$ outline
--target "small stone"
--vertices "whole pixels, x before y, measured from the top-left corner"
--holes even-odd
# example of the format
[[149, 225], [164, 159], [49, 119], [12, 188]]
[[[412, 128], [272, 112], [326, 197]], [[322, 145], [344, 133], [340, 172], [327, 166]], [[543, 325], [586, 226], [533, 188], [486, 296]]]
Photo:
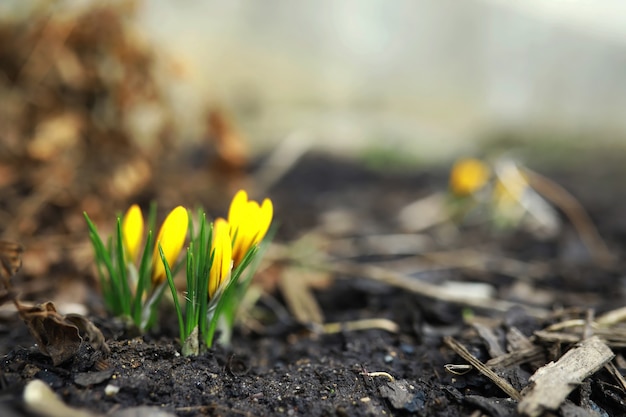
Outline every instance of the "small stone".
[[79, 373], [74, 376], [74, 382], [78, 385], [83, 387], [87, 387], [92, 385], [96, 385], [106, 381], [106, 380], [110, 379], [113, 374], [113, 369], [97, 372], [89, 372]]
[[411, 345], [403, 343], [403, 344], [400, 345], [400, 349], [401, 349], [403, 353], [407, 354], [411, 354], [415, 353], [415, 348]]
[[115, 385], [109, 384], [105, 387], [104, 393], [105, 391], [105, 395], [110, 396], [108, 397], [116, 395], [118, 393], [120, 389], [121, 388]]
[[95, 417], [95, 415], [88, 411], [72, 408], [63, 403], [60, 398], [56, 395], [46, 383], [38, 379], [29, 382], [26, 386], [23, 393], [23, 399], [25, 407], [30, 414], [42, 415], [46, 416], [55, 417], [61, 416], [66, 417]]

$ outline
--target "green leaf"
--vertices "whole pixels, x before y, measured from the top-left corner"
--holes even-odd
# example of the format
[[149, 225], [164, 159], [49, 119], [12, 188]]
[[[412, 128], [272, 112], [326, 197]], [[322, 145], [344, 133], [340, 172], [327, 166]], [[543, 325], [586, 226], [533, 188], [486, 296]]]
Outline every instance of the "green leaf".
[[103, 285], [105, 301], [114, 314], [119, 315], [124, 313], [117, 295], [119, 291], [119, 278], [117, 275], [111, 259], [110, 253], [105, 246], [99, 235], [96, 227], [88, 216], [85, 211], [83, 214], [86, 220], [90, 233], [90, 237], [95, 250], [97, 262], [104, 265], [109, 276], [108, 285]]
[[118, 295], [120, 299], [120, 302], [124, 315], [131, 316], [131, 303], [132, 297], [126, 272], [127, 268], [125, 258], [123, 239], [123, 235], [121, 223], [121, 218], [117, 217], [116, 237], [116, 241], [115, 245], [116, 251], [117, 271], [119, 275], [119, 281]]
[[161, 245], [159, 242], [158, 246], [159, 254], [163, 263], [166, 274], [166, 278], [170, 288], [174, 302], [175, 307], [178, 318], [179, 326], [180, 339], [182, 344], [186, 340], [187, 336], [185, 329], [184, 321], [177, 293], [173, 279], [171, 270], [164, 253]]
[[151, 272], [150, 267], [152, 260], [153, 232], [149, 230], [144, 247], [138, 273], [137, 285], [133, 302], [133, 312], [132, 316], [135, 323], [139, 328], [142, 328], [143, 314], [144, 309], [143, 304], [144, 295], [147, 291], [147, 285], [149, 282]]

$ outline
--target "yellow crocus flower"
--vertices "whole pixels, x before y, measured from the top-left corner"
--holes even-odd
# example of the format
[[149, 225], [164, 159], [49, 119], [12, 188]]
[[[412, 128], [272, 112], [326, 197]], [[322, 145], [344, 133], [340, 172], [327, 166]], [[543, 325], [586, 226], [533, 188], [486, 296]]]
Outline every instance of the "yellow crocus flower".
[[230, 233], [230, 227], [226, 220], [222, 218], [217, 218], [214, 223], [211, 253], [213, 254], [213, 261], [209, 275], [208, 293], [211, 300], [220, 287], [229, 279], [232, 266], [232, 243]]
[[231, 236], [234, 237], [233, 248], [233, 257], [234, 265], [237, 266], [243, 259], [245, 255], [252, 246], [260, 242], [265, 236], [270, 226], [273, 215], [273, 206], [271, 200], [265, 198], [260, 206], [258, 202], [252, 200], [248, 200], [248, 195], [244, 190], [240, 190], [236, 194], [231, 203], [228, 215], [228, 223], [230, 227]]
[[183, 206], [178, 206], [169, 213], [162, 225], [156, 239], [152, 262], [152, 281], [155, 286], [161, 284], [166, 278], [164, 265], [159, 254], [158, 246], [160, 242], [166, 259], [171, 267], [174, 265], [185, 242], [189, 222], [187, 210]]
[[483, 187], [489, 179], [490, 171], [487, 165], [478, 159], [470, 158], [458, 160], [452, 167], [449, 180], [450, 188], [455, 195], [462, 196], [468, 196], [474, 193]]
[[143, 237], [144, 221], [141, 210], [137, 204], [133, 204], [127, 211], [123, 217], [122, 224], [123, 242], [127, 258], [127, 262], [133, 263], [136, 261]]

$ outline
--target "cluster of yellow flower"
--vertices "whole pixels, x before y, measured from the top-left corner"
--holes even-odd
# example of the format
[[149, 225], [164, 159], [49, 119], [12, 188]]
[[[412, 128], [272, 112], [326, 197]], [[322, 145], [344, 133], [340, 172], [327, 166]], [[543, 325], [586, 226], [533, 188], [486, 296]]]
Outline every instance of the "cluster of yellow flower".
[[[239, 264], [250, 249], [264, 238], [270, 226], [273, 215], [273, 206], [271, 200], [266, 198], [261, 204], [253, 200], [249, 200], [247, 193], [241, 189], [232, 200], [228, 214], [228, 219], [218, 218], [213, 222], [213, 233], [211, 253], [215, 254], [209, 277], [208, 296], [212, 298], [224, 282], [228, 280], [231, 270]], [[159, 255], [158, 248], [160, 244], [169, 265], [174, 265], [185, 243], [189, 225], [189, 219], [188, 210], [179, 205], [171, 211], [163, 222], [156, 239], [152, 259], [151, 278], [154, 288], [160, 285], [165, 281], [166, 275], [164, 265]], [[126, 261], [132, 263], [136, 262], [144, 235], [144, 217], [138, 205], [134, 204], [127, 211], [122, 220], [123, 242]]]
[[[499, 158], [490, 165], [478, 159], [470, 158], [457, 160], [450, 172], [449, 187], [452, 195], [457, 198], [453, 207], [464, 215], [471, 209], [478, 209], [491, 220], [498, 229], [512, 229], [523, 228], [535, 235], [542, 238], [556, 236], [560, 228], [560, 218], [552, 205], [534, 187], [543, 185], [543, 189], [552, 182], [545, 178], [532, 173], [529, 169], [511, 159], [505, 158]], [[561, 187], [548, 186], [551, 191]]]
[[[171, 290], [178, 318], [183, 349], [186, 354], [196, 354], [199, 350], [199, 340], [203, 341], [205, 347], [210, 347], [219, 322], [232, 327], [237, 305], [243, 296], [258, 263], [259, 245], [268, 232], [273, 216], [273, 205], [270, 199], [263, 200], [261, 204], [248, 198], [246, 191], [239, 190], [231, 202], [227, 218], [219, 218], [208, 224], [204, 212], [199, 212], [199, 232], [195, 234], [189, 211], [181, 206], [174, 208], [165, 219], [155, 239], [151, 231], [155, 228], [156, 206], [151, 208], [146, 228], [143, 214], [138, 205], [132, 205], [122, 218], [117, 219], [116, 235], [106, 245], [88, 216], [84, 212], [94, 250], [104, 300], [111, 313], [131, 320], [138, 329], [145, 331], [155, 324], [158, 303], [166, 287]], [[180, 264], [178, 260], [189, 233], [190, 237], [186, 257], [186, 276], [185, 309], [180, 306], [173, 273]], [[229, 328], [220, 327], [222, 334], [228, 334]], [[144, 234], [145, 228], [152, 229]], [[245, 278], [240, 278], [245, 271]]]

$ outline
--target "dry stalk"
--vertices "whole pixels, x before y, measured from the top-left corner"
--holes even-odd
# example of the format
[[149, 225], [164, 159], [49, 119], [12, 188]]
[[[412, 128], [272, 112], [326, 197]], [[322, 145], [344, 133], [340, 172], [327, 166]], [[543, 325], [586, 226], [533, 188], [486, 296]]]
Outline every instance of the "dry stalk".
[[526, 168], [522, 169], [527, 178], [531, 187], [552, 203], [563, 211], [574, 227], [585, 245], [589, 250], [594, 260], [599, 264], [605, 266], [609, 266], [613, 264], [615, 259], [609, 250], [590, 217], [580, 202], [570, 193], [560, 185], [544, 176]]

